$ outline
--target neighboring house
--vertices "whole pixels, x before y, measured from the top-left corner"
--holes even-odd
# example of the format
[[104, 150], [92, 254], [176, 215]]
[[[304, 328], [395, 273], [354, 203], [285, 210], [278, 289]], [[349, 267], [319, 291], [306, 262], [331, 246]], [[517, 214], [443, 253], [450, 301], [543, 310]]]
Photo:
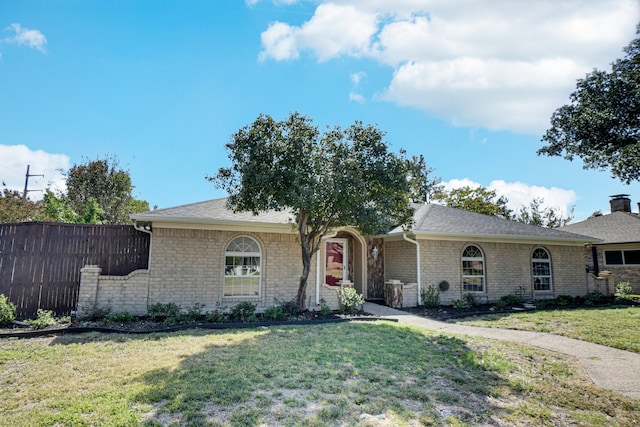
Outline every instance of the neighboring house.
[[585, 248], [585, 262], [587, 270], [595, 276], [607, 277], [610, 272], [611, 276], [607, 281], [611, 292], [616, 284], [623, 281], [629, 282], [632, 286], [635, 293], [640, 293], [640, 215], [632, 212], [631, 207], [631, 201], [626, 194], [610, 196], [611, 213], [602, 215], [596, 214], [583, 221], [561, 227], [560, 230], [591, 236], [600, 240], [589, 245]]
[[[439, 287], [441, 303], [448, 304], [470, 292], [480, 302], [496, 300], [505, 295], [520, 294], [535, 298], [550, 298], [560, 294], [583, 295], [587, 293], [583, 251], [584, 246], [596, 239], [567, 232], [524, 224], [432, 204], [416, 205], [413, 230], [405, 233], [400, 227], [383, 236], [368, 237], [347, 226], [327, 235], [318, 255], [313, 260], [306, 291], [308, 308], [316, 309], [322, 301], [337, 308], [337, 290], [341, 285], [352, 286], [368, 300], [383, 299], [386, 282], [399, 281], [404, 283], [403, 296], [404, 306], [417, 306], [420, 291], [430, 286]], [[227, 208], [226, 198], [132, 215], [136, 228], [151, 233], [150, 269], [132, 273], [128, 278], [100, 276], [99, 266], [84, 268], [79, 299], [79, 312], [108, 306], [115, 311], [127, 310], [133, 314], [146, 314], [147, 304], [174, 302], [186, 308], [200, 303], [208, 310], [248, 301], [263, 309], [280, 301], [289, 301], [295, 298], [302, 269], [301, 252], [293, 215], [286, 212], [268, 212], [255, 216], [250, 213], [234, 213]]]

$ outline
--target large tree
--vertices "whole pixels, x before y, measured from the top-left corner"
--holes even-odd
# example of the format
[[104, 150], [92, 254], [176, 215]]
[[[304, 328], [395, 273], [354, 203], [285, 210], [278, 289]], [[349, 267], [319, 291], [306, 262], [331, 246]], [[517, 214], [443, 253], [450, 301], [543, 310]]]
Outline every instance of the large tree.
[[356, 122], [345, 130], [337, 126], [320, 132], [310, 118], [292, 112], [284, 121], [277, 121], [267, 115], [261, 115], [251, 124], [240, 129], [226, 146], [231, 163], [230, 167], [220, 168], [215, 176], [206, 177], [229, 194], [229, 206], [234, 211], [249, 211], [255, 214], [269, 210], [290, 211], [294, 217], [301, 246], [302, 269], [296, 300], [298, 307], [302, 309], [305, 305], [307, 281], [311, 267], [311, 260], [320, 248], [321, 240], [330, 230], [343, 226], [354, 226], [363, 234], [372, 235], [386, 232], [394, 225], [411, 226], [412, 214], [409, 198], [410, 186], [407, 176], [407, 162], [402, 153], [397, 155], [389, 151], [388, 145], [383, 140], [385, 134], [374, 126]]
[[434, 200], [440, 201], [449, 207], [507, 219], [513, 219], [512, 211], [507, 207], [508, 199], [503, 196], [498, 196], [496, 190], [490, 190], [481, 186], [475, 187], [465, 186], [449, 190], [441, 190], [435, 195]]
[[542, 210], [542, 204], [544, 204], [544, 198], [535, 198], [530, 202], [529, 206], [522, 206], [514, 219], [519, 222], [541, 226], [549, 228], [557, 228], [568, 224], [574, 217], [574, 207], [571, 208], [569, 215], [565, 217], [562, 211], [559, 209], [548, 207]]
[[610, 169], [612, 176], [628, 184], [633, 181], [640, 179], [640, 37], [636, 37], [625, 49], [626, 56], [613, 62], [611, 72], [595, 70], [577, 82], [577, 89], [570, 96], [571, 103], [556, 110], [551, 117], [551, 127], [541, 139], [548, 144], [538, 151], [538, 155], [561, 156], [571, 161], [576, 157], [582, 158], [585, 169]]
[[103, 159], [98, 159], [79, 164], [74, 164], [66, 174], [66, 181], [67, 189], [66, 194], [60, 196], [59, 200], [68, 203], [79, 221], [94, 222], [109, 224], [125, 224], [130, 222], [129, 215], [149, 210], [149, 204], [145, 201], [137, 200], [132, 196], [133, 187], [129, 172], [120, 168], [116, 157]]
[[42, 208], [42, 203], [32, 201], [24, 196], [16, 190], [10, 190], [4, 187], [1, 193], [0, 191], [0, 223], [5, 223], [29, 221], [33, 220], [38, 215]]

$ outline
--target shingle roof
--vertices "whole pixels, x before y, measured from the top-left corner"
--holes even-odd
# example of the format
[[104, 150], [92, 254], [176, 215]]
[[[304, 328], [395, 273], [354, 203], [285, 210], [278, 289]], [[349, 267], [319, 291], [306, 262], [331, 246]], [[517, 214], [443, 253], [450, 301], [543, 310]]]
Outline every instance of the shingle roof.
[[132, 219], [139, 221], [165, 221], [169, 222], [190, 221], [203, 223], [207, 221], [216, 222], [246, 222], [276, 224], [287, 224], [293, 222], [293, 216], [290, 212], [284, 211], [273, 211], [265, 212], [254, 215], [250, 212], [241, 212], [235, 213], [228, 208], [227, 203], [228, 198], [221, 198], [174, 207], [156, 210], [144, 213], [131, 215]]
[[[587, 242], [597, 240], [590, 237], [556, 229], [547, 228], [518, 222], [434, 204], [425, 204], [418, 207], [415, 212], [412, 232], [416, 234], [439, 236], [450, 235], [474, 237], [495, 237], [515, 239], [541, 239], [575, 241]], [[390, 233], [401, 233], [401, 228], [397, 228]]]
[[625, 212], [615, 212], [604, 215], [591, 217], [583, 221], [561, 227], [561, 230], [595, 237], [601, 240], [598, 244], [626, 243], [635, 242], [640, 242], [640, 219], [637, 215]]
[[[562, 230], [545, 228], [433, 204], [415, 205], [414, 224], [412, 232], [416, 234], [439, 236], [443, 237], [450, 236], [487, 237], [517, 239], [545, 239], [577, 243], [595, 241], [596, 239]], [[292, 214], [287, 211], [271, 211], [254, 215], [249, 212], [234, 213], [227, 206], [227, 198], [223, 198], [169, 208], [156, 210], [141, 214], [132, 215], [133, 219], [139, 222], [152, 222], [157, 221], [165, 223], [182, 222], [205, 224], [225, 223], [229, 224], [280, 225], [291, 224], [294, 219]], [[403, 233], [402, 229], [398, 227], [389, 233], [396, 234]]]

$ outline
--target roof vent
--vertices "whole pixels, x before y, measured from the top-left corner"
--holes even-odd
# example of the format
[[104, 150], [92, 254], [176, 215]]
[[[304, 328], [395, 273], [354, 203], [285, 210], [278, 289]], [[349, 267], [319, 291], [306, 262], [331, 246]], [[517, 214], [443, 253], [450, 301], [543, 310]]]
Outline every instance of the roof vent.
[[631, 213], [631, 201], [628, 194], [619, 194], [610, 196], [610, 200], [611, 212], [626, 212]]

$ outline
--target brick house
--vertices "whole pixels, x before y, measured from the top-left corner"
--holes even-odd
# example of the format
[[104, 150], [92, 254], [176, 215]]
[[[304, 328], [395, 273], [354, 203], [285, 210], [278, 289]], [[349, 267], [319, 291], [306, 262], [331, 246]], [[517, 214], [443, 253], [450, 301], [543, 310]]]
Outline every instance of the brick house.
[[640, 215], [631, 211], [631, 199], [625, 194], [611, 196], [610, 202], [611, 212], [607, 214], [596, 214], [583, 221], [561, 227], [560, 230], [591, 236], [599, 240], [586, 246], [584, 254], [586, 269], [593, 275], [607, 278], [607, 283], [610, 293], [618, 282], [626, 281], [631, 284], [635, 293], [640, 293]]
[[[331, 306], [337, 307], [337, 289], [341, 286], [352, 286], [368, 300], [381, 300], [386, 283], [403, 282], [403, 306], [417, 306], [420, 291], [430, 286], [439, 287], [441, 303], [448, 304], [470, 292], [479, 301], [494, 301], [504, 295], [520, 293], [535, 298], [547, 298], [562, 294], [581, 295], [587, 293], [583, 251], [584, 245], [597, 239], [554, 229], [548, 229], [432, 204], [416, 205], [413, 230], [406, 232], [397, 227], [384, 236], [364, 236], [349, 227], [336, 230], [325, 238], [319, 254], [313, 258], [307, 288], [307, 307], [317, 309], [322, 299]], [[125, 277], [101, 276], [99, 266], [88, 266], [83, 269], [78, 307], [79, 314], [94, 307], [108, 306], [114, 311], [128, 311], [134, 314], [145, 314], [148, 304], [174, 302], [185, 308], [201, 303], [208, 310], [245, 301], [257, 304], [260, 309], [295, 298], [302, 269], [300, 249], [292, 215], [286, 212], [268, 212], [255, 216], [250, 213], [233, 213], [227, 207], [225, 198], [132, 215], [136, 227], [151, 234], [150, 264], [148, 269], [136, 271]]]

